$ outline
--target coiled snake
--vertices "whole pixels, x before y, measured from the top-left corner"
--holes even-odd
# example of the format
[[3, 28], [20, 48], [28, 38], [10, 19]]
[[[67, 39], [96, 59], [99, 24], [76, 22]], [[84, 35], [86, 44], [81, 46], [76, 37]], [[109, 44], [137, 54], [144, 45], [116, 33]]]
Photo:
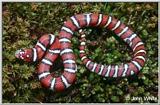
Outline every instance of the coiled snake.
[[[91, 71], [103, 76], [108, 77], [122, 77], [129, 76], [133, 74], [137, 74], [141, 69], [144, 65], [146, 60], [146, 53], [145, 49], [144, 44], [138, 36], [129, 28], [119, 20], [111, 16], [100, 14], [89, 13], [87, 14], [78, 14], [71, 17], [66, 21], [64, 23], [59, 34], [59, 38], [58, 38], [51, 34], [47, 34], [42, 36], [38, 41], [34, 48], [22, 49], [16, 51], [16, 57], [25, 61], [30, 62], [34, 62], [40, 60], [37, 71], [38, 72], [38, 76], [40, 81], [43, 86], [50, 89], [54, 91], [62, 91], [69, 87], [69, 86], [75, 82], [77, 69], [76, 60], [75, 56], [71, 47], [71, 39], [73, 36], [74, 32], [78, 31], [78, 29], [81, 35], [80, 54], [81, 59], [84, 65]], [[108, 29], [112, 31], [131, 47], [131, 48], [133, 52], [133, 56], [132, 60], [128, 63], [122, 63], [119, 65], [103, 65], [96, 63], [95, 64], [92, 60], [88, 59], [86, 54], [85, 53], [86, 41], [85, 37], [86, 35], [82, 32], [81, 28], [85, 28], [86, 27], [97, 27], [104, 28]], [[59, 55], [61, 56], [63, 63], [64, 67], [64, 71], [61, 76], [57, 77], [53, 77], [50, 73], [50, 69], [56, 59]]]

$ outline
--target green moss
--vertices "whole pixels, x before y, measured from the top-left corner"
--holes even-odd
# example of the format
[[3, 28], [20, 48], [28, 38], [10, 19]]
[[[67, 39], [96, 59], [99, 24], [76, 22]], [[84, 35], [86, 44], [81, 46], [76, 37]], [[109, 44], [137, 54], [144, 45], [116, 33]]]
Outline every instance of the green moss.
[[[3, 60], [2, 58], [3, 64], [2, 73], [3, 103], [47, 103], [51, 102], [64, 103], [69, 102], [73, 103], [77, 103], [81, 102], [90, 103], [94, 102], [97, 103], [107, 103], [118, 102], [122, 103], [131, 102], [158, 102], [158, 100], [140, 100], [134, 101], [130, 99], [133, 97], [158, 96], [158, 28], [158, 7], [157, 3], [52, 3], [33, 3], [3, 2], [2, 10], [3, 9], [2, 15], [3, 17], [2, 25], [3, 23], [3, 34], [2, 38], [3, 52], [2, 51]], [[42, 87], [41, 86], [36, 73], [36, 63], [28, 63], [17, 60], [14, 56], [15, 51], [20, 48], [25, 47], [33, 47], [36, 43], [37, 39], [46, 33], [52, 33], [58, 36], [59, 31], [64, 21], [76, 13], [90, 13], [88, 12], [101, 13], [111, 15], [117, 18], [123, 22], [131, 28], [143, 41], [145, 45], [147, 52], [147, 61], [141, 72], [137, 76], [133, 76], [125, 78], [105, 78], [98, 75], [87, 70], [80, 60], [78, 47], [79, 45], [78, 37], [77, 33], [72, 40], [74, 52], [77, 58], [78, 71], [77, 74], [77, 81], [72, 86], [61, 93], [56, 93]], [[87, 41], [88, 45], [86, 50], [88, 57], [92, 59], [96, 62], [106, 64], [118, 64], [121, 62], [128, 62], [131, 58], [131, 50], [126, 46], [124, 42], [119, 39], [114, 33], [107, 30], [99, 29], [94, 28], [92, 29], [86, 29], [86, 32], [90, 33], [91, 31], [92, 34], [87, 35]], [[92, 44], [96, 41], [95, 45]]]

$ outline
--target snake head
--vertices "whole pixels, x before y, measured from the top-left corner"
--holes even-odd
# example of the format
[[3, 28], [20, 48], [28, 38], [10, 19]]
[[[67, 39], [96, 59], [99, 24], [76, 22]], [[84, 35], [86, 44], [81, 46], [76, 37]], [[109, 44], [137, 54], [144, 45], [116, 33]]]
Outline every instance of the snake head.
[[15, 53], [15, 57], [24, 61], [31, 62], [33, 61], [33, 54], [32, 56], [33, 52], [31, 48], [29, 49], [21, 49], [16, 51]]

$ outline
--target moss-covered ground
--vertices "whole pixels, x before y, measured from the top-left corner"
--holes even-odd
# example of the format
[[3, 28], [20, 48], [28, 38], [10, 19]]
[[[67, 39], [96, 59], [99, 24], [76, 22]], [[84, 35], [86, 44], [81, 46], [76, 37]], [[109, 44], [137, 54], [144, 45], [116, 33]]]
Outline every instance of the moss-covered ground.
[[[3, 103], [72, 103], [111, 103], [116, 102], [125, 103], [127, 102], [132, 103], [137, 102], [139, 103], [158, 102], [158, 40], [158, 4], [156, 3], [84, 3], [22, 3], [17, 3], [3, 2], [2, 9], [2, 16], [3, 20], [2, 23], [3, 27], [2, 42], [3, 49], [2, 53], [3, 59], [2, 58], [3, 63], [2, 72]], [[37, 63], [29, 63], [21, 61], [15, 58], [15, 52], [17, 49], [24, 48], [33, 47], [41, 36], [46, 33], [52, 33], [58, 36], [59, 31], [62, 26], [64, 21], [73, 15], [79, 13], [88, 13], [90, 12], [97, 13], [101, 13], [114, 16], [120, 20], [132, 29], [142, 40], [145, 44], [146, 49], [147, 53], [147, 60], [145, 65], [139, 74], [124, 78], [105, 78], [98, 75], [87, 70], [80, 60], [79, 55], [79, 48], [78, 50], [79, 43], [78, 39], [79, 35], [75, 33], [72, 41], [73, 45], [73, 49], [75, 54], [77, 58], [78, 71], [77, 72], [77, 81], [71, 87], [60, 93], [54, 92], [51, 91], [42, 87], [41, 86], [37, 76], [36, 69]], [[101, 29], [91, 28], [93, 29], [86, 29], [86, 33], [92, 30], [92, 33], [87, 35], [87, 52], [88, 56], [96, 62], [106, 64], [117, 64], [121, 62], [126, 62], [130, 60], [132, 52], [115, 34], [107, 30]], [[59, 64], [60, 58], [55, 67], [58, 69], [62, 69], [60, 62]], [[137, 96], [137, 99], [131, 99]], [[148, 97], [151, 99], [144, 99]]]

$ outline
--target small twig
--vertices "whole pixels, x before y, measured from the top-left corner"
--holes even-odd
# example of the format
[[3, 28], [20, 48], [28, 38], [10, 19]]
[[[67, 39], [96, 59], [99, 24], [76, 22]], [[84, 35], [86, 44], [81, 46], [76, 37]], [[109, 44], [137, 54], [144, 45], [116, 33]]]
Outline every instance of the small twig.
[[41, 104], [43, 104], [41, 101], [35, 98], [33, 99]]
[[129, 25], [131, 21], [132, 17], [132, 15], [130, 15], [129, 20], [127, 24]]

